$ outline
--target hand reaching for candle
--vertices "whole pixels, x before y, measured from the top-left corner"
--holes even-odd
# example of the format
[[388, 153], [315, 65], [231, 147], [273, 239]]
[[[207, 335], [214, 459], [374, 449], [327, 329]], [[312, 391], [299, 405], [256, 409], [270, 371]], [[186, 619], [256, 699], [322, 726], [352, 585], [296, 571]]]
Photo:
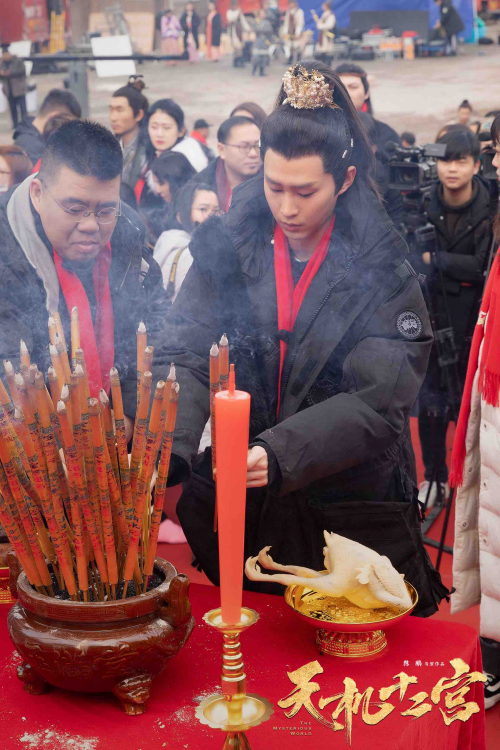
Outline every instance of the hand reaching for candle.
[[268, 456], [266, 450], [260, 446], [255, 446], [248, 451], [247, 464], [247, 488], [260, 487], [266, 486], [268, 483]]

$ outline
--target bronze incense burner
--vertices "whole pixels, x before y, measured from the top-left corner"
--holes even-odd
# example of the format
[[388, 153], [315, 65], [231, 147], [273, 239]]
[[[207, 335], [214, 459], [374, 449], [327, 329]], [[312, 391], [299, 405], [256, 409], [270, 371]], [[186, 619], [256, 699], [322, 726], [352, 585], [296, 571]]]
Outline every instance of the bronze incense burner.
[[17, 577], [18, 603], [13, 606], [8, 615], [8, 626], [13, 643], [23, 659], [23, 663], [18, 669], [18, 676], [24, 683], [24, 690], [34, 695], [46, 692], [50, 685], [65, 689], [86, 692], [112, 692], [119, 700], [123, 711], [129, 715], [143, 714], [151, 690], [153, 678], [163, 670], [169, 660], [179, 652], [188, 640], [195, 624], [188, 596], [189, 580], [185, 575], [179, 574], [169, 562], [157, 557], [155, 561], [155, 569], [164, 579], [157, 587], [144, 594], [117, 601], [95, 602], [77, 602], [40, 595], [29, 583], [24, 572]]

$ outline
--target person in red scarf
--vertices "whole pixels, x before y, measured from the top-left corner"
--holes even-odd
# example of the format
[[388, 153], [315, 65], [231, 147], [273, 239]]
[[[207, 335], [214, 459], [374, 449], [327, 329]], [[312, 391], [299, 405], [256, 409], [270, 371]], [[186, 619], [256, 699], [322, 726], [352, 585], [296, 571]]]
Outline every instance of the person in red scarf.
[[[186, 481], [176, 512], [197, 560], [212, 581], [218, 583], [217, 535], [213, 533], [214, 497], [210, 450], [198, 457], [198, 444], [209, 413], [209, 353], [211, 345], [227, 332], [238, 387], [252, 394], [247, 475], [246, 556], [268, 545], [287, 562], [314, 569], [323, 567], [324, 529], [352, 538], [386, 555], [419, 591], [418, 613], [424, 617], [434, 613], [446, 592], [425, 551], [420, 531], [414, 459], [409, 430], [409, 417], [425, 374], [433, 335], [418, 279], [408, 261], [408, 249], [383, 208], [371, 177], [373, 151], [344, 85], [328, 66], [313, 60], [291, 68], [284, 77], [275, 109], [264, 123], [261, 135], [263, 172], [235, 188], [229, 213], [208, 219], [195, 231], [189, 248], [194, 260], [165, 323], [166, 358], [175, 355], [176, 371], [185, 398], [179, 404], [169, 482]], [[245, 582], [247, 587], [282, 595], [277, 584]]]
[[371, 99], [370, 85], [368, 75], [364, 69], [357, 65], [352, 63], [341, 63], [335, 70], [336, 74], [339, 75], [347, 89], [354, 105], [358, 111], [367, 113], [373, 117], [374, 128], [370, 136], [370, 139], [380, 153], [384, 151], [388, 142], [400, 143], [399, 135], [387, 124], [375, 119]]
[[70, 313], [74, 305], [78, 307], [82, 346], [84, 350], [92, 396], [98, 396], [100, 388], [110, 391], [109, 369], [115, 365], [120, 371], [128, 433], [131, 434], [136, 405], [136, 332], [141, 319], [145, 322], [151, 344], [160, 327], [165, 309], [161, 273], [155, 261], [143, 251], [144, 227], [135, 213], [119, 200], [123, 159], [120, 145], [111, 132], [99, 124], [74, 119], [58, 128], [46, 143], [38, 173], [29, 177], [16, 188], [3, 195], [0, 202], [0, 356], [18, 366], [20, 339], [25, 341], [32, 360], [44, 374], [50, 364], [47, 323], [51, 312], [59, 311], [66, 339], [70, 343]]
[[[485, 707], [490, 708], [500, 701], [500, 416], [500, 255], [497, 249], [487, 281], [472, 342], [462, 402], [454, 440], [450, 481], [457, 487], [453, 568], [453, 584], [456, 590], [452, 597], [452, 615], [480, 603], [480, 637], [484, 671], [487, 678], [485, 685]], [[493, 161], [500, 182], [500, 116], [496, 116], [492, 128], [492, 139], [497, 153]], [[498, 213], [495, 226], [496, 237], [500, 237], [500, 215]]]
[[217, 135], [219, 156], [204, 169], [193, 177], [194, 181], [209, 185], [217, 194], [221, 210], [228, 211], [231, 204], [233, 189], [254, 177], [261, 167], [260, 146], [260, 128], [250, 117], [236, 116], [224, 121], [219, 128]]

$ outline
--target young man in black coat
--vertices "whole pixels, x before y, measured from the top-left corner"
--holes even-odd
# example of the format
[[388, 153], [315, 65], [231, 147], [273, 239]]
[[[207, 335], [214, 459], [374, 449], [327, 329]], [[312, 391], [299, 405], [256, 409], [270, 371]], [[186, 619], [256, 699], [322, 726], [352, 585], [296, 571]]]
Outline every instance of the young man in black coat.
[[[437, 238], [437, 251], [432, 257], [429, 251], [423, 254], [424, 270], [428, 279], [432, 307], [435, 314], [437, 329], [453, 327], [455, 346], [460, 357], [458, 369], [462, 387], [471, 339], [479, 308], [492, 241], [492, 228], [489, 190], [486, 183], [478, 174], [480, 163], [480, 142], [465, 125], [461, 130], [453, 130], [442, 137], [438, 142], [446, 145], [446, 156], [437, 162], [439, 179], [434, 185], [426, 204], [428, 219], [435, 227]], [[419, 400], [419, 428], [425, 472], [425, 479], [420, 488], [420, 501], [425, 501], [433, 475], [434, 463], [439, 462], [440, 470], [438, 479], [445, 495], [448, 491], [446, 462], [440, 460], [445, 449], [446, 429], [450, 415], [447, 411], [449, 392], [444, 374], [437, 365], [437, 353], [434, 347], [429, 367]], [[428, 507], [433, 505], [437, 496], [438, 487], [434, 482], [429, 495]]]
[[[265, 120], [260, 138], [264, 172], [236, 188], [228, 214], [205, 221], [194, 234], [190, 247], [193, 263], [165, 323], [166, 361], [174, 360], [181, 389], [173, 449], [170, 483], [187, 482], [176, 512], [198, 561], [213, 582], [218, 582], [217, 536], [213, 533], [214, 495], [210, 451], [198, 457], [199, 440], [209, 414], [208, 352], [224, 331], [228, 333], [238, 388], [252, 393], [247, 471], [246, 556], [272, 544], [276, 560], [322, 570], [325, 529], [370, 546], [388, 557], [419, 591], [419, 614], [432, 615], [445, 591], [423, 548], [415, 492], [415, 468], [408, 419], [423, 380], [433, 335], [417, 276], [407, 261], [408, 249], [381, 205], [369, 175], [373, 153], [344, 87], [328, 66], [309, 60], [293, 70], [300, 85], [305, 68], [319, 72], [332, 87], [335, 108], [307, 99], [309, 109], [301, 108], [300, 88], [280, 91], [280, 102], [292, 95]], [[245, 582], [246, 587], [282, 594], [278, 584]], [[295, 322], [285, 317], [294, 307]]]
[[[49, 139], [42, 156], [40, 171], [0, 198], [0, 358], [9, 360], [18, 369], [20, 339], [26, 343], [31, 359], [45, 374], [51, 363], [49, 353], [48, 319], [51, 312], [59, 311], [67, 341], [71, 341], [69, 300], [75, 288], [90, 313], [89, 324], [93, 329], [103, 384], [105, 379], [103, 347], [114, 346], [113, 360], [120, 373], [127, 427], [130, 437], [136, 410], [136, 331], [141, 320], [145, 321], [152, 344], [156, 332], [161, 326], [166, 307], [160, 269], [150, 255], [144, 252], [144, 227], [135, 213], [120, 201], [122, 155], [120, 146], [111, 132], [97, 123], [75, 120], [62, 126]], [[107, 279], [95, 276], [94, 270], [105, 255], [108, 259]]]
[[52, 89], [47, 95], [43, 101], [38, 114], [35, 118], [25, 117], [16, 128], [13, 135], [14, 143], [24, 150], [34, 165], [38, 162], [44, 148], [45, 142], [43, 138], [44, 127], [49, 119], [57, 114], [67, 114], [77, 118], [81, 117], [81, 107], [74, 95], [68, 91], [60, 89]]

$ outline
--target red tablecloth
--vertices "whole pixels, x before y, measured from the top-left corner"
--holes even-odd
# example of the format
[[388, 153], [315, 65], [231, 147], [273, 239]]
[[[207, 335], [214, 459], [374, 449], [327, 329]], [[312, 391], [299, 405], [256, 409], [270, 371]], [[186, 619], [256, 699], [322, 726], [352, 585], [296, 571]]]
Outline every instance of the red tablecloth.
[[[440, 679], [455, 674], [449, 660], [460, 658], [469, 665], [471, 671], [481, 671], [481, 655], [476, 631], [465, 625], [409, 617], [389, 633], [389, 647], [376, 661], [360, 663], [319, 656], [314, 643], [315, 630], [298, 619], [279, 597], [244, 593], [244, 604], [258, 611], [262, 619], [242, 636], [242, 647], [247, 669], [248, 691], [266, 696], [274, 705], [274, 714], [268, 722], [249, 731], [249, 740], [253, 749], [311, 748], [349, 748], [345, 729], [336, 731], [319, 723], [302, 707], [293, 718], [287, 718], [277, 702], [286, 697], [296, 688], [287, 675], [316, 660], [324, 671], [311, 678], [321, 688], [310, 697], [316, 710], [320, 699], [343, 693], [345, 677], [353, 678], [360, 693], [375, 687], [369, 710], [372, 715], [378, 711], [379, 689], [398, 684], [401, 671], [417, 678], [419, 684], [410, 684], [401, 703], [399, 688], [387, 700], [396, 708], [378, 725], [368, 725], [362, 719], [362, 704], [352, 720], [352, 749], [357, 750], [485, 750], [483, 683], [472, 684], [464, 700], [479, 704], [480, 710], [465, 722], [456, 720], [447, 728], [440, 710], [446, 711], [444, 691], [438, 706], [430, 701], [431, 690]], [[193, 584], [190, 595], [197, 625], [185, 649], [172, 660], [154, 685], [153, 693], [144, 716], [129, 717], [123, 714], [114, 696], [77, 694], [55, 689], [43, 696], [29, 696], [15, 675], [15, 666], [19, 660], [8, 635], [6, 624], [7, 607], [0, 607], [0, 750], [158, 750], [165, 748], [194, 750], [222, 748], [223, 733], [198, 724], [193, 713], [198, 703], [218, 690], [221, 659], [221, 636], [201, 620], [202, 614], [220, 604], [218, 588]], [[424, 702], [432, 706], [432, 710], [419, 719], [400, 715], [415, 705], [409, 698], [422, 691], [430, 695]], [[320, 712], [329, 723], [340, 700], [334, 700]], [[345, 716], [342, 712], [336, 722], [346, 725]]]

